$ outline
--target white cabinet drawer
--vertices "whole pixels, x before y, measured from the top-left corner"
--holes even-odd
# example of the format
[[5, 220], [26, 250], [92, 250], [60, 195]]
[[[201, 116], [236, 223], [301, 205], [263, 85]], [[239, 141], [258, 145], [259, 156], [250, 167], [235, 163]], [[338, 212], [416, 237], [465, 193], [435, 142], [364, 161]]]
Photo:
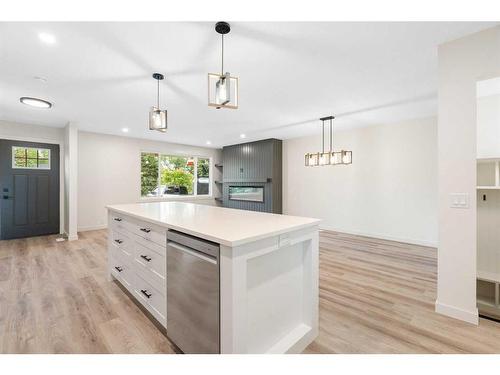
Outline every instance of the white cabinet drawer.
[[135, 226], [135, 234], [140, 236], [161, 246], [166, 247], [166, 235], [165, 231], [160, 231], [151, 225], [146, 223], [142, 223], [142, 224]]
[[109, 260], [110, 273], [119, 281], [121, 282], [123, 286], [127, 288], [133, 294], [134, 277], [134, 273], [130, 265], [126, 263], [119, 259], [115, 259], [112, 255]]
[[160, 226], [123, 215], [113, 213], [109, 215], [110, 228], [112, 229], [126, 234], [129, 232], [161, 246], [166, 248], [166, 229]]
[[119, 230], [121, 227], [122, 231], [124, 230], [128, 230], [126, 223], [126, 218], [123, 216], [112, 214], [109, 217], [109, 228]]
[[161, 293], [154, 287], [148, 282], [139, 276], [136, 276], [134, 288], [135, 295], [138, 300], [152, 313], [155, 318], [165, 326], [166, 326], [166, 300], [165, 295]]
[[120, 251], [124, 258], [131, 262], [133, 257], [134, 249], [135, 244], [132, 236], [126, 235], [122, 232], [118, 232], [117, 230], [111, 230], [111, 236], [110, 241], [112, 246], [118, 247]]
[[116, 245], [112, 243], [109, 247], [109, 255], [117, 261], [123, 262], [127, 264], [131, 267], [132, 267], [133, 261], [133, 256], [124, 251]]
[[165, 294], [166, 280], [166, 258], [164, 254], [160, 255], [159, 253], [144, 246], [137, 240], [135, 244], [134, 264], [136, 271], [147, 281], [153, 284], [163, 294]]

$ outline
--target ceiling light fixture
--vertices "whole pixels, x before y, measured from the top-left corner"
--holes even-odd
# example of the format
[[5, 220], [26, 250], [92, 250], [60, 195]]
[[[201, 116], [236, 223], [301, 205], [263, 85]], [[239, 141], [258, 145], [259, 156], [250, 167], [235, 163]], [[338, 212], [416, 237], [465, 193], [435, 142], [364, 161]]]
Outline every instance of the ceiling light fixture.
[[149, 114], [149, 130], [156, 130], [162, 132], [166, 132], [167, 128], [167, 110], [161, 110], [159, 102], [160, 102], [160, 81], [164, 79], [163, 75], [159, 73], [155, 73], [151, 76], [157, 81], [157, 105], [151, 107]]
[[[322, 151], [315, 153], [309, 153], [305, 154], [305, 166], [318, 166], [348, 164], [352, 164], [352, 151], [343, 150], [335, 152], [333, 148], [333, 124], [334, 116], [324, 117], [319, 119], [322, 121]], [[325, 152], [325, 136], [325, 121], [329, 121], [330, 131], [329, 133], [330, 137], [330, 147], [328, 152]]]
[[208, 73], [208, 105], [218, 109], [223, 108], [238, 109], [238, 95], [239, 91], [238, 78], [230, 75], [229, 71], [224, 73], [224, 35], [229, 33], [231, 29], [229, 23], [225, 22], [217, 22], [215, 26], [215, 31], [221, 35], [221, 74], [212, 73]]
[[18, 100], [22, 103], [29, 106], [44, 109], [49, 109], [52, 107], [52, 103], [48, 101], [42, 99], [31, 97], [22, 97]]
[[129, 132], [129, 129], [127, 128], [122, 128], [122, 130], [121, 128], [122, 132], [127, 133]]
[[244, 134], [240, 134], [240, 138], [244, 139], [245, 137], [246, 139], [246, 135]]
[[206, 143], [207, 145], [211, 145], [212, 144], [210, 140], [207, 140]]
[[56, 43], [56, 39], [54, 35], [47, 33], [43, 32], [38, 34], [39, 39], [43, 42], [47, 44], [51, 44], [51, 45]]

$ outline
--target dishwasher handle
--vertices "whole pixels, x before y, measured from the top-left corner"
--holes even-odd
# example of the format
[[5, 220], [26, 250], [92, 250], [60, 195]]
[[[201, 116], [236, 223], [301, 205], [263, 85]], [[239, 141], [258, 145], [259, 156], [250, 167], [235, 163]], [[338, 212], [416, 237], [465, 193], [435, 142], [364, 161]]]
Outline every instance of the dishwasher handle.
[[217, 259], [193, 249], [187, 247], [177, 243], [170, 241], [167, 243], [167, 247], [171, 247], [188, 254], [213, 264], [217, 264]]

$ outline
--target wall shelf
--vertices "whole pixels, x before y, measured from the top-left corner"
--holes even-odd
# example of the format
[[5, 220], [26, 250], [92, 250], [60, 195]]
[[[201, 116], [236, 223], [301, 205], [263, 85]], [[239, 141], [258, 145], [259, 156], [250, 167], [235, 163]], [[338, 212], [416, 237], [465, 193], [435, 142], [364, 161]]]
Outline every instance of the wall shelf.
[[477, 279], [480, 280], [488, 282], [499, 283], [500, 283], [500, 273], [485, 271], [478, 270], [477, 273]]

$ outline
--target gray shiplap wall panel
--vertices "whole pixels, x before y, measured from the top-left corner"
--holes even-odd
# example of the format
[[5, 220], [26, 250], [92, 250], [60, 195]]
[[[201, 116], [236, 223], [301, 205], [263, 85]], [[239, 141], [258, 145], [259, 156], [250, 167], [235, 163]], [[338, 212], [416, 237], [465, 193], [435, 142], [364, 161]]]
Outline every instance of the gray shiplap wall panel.
[[[275, 139], [261, 140], [263, 141], [252, 142], [224, 147], [222, 152], [223, 162], [223, 206], [226, 207], [276, 213], [282, 213], [282, 141]], [[260, 186], [264, 187], [264, 203], [229, 200], [229, 186]]]

